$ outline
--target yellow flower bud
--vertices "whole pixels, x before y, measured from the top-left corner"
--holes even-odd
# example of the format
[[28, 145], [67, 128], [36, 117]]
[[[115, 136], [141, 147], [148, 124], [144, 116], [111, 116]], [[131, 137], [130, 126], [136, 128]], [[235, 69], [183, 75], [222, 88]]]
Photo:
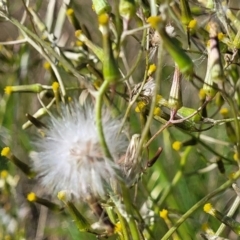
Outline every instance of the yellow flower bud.
[[224, 35], [221, 31], [219, 34], [218, 32], [218, 38], [220, 42], [225, 36], [225, 33]]
[[164, 219], [167, 219], [168, 217], [168, 210], [164, 209], [163, 210], [159, 212], [160, 217]]
[[75, 30], [75, 36], [77, 37], [81, 37], [79, 36], [83, 33], [82, 32], [81, 30], [77, 30], [76, 32]]
[[175, 151], [179, 151], [180, 150], [182, 146], [182, 142], [178, 141], [174, 141], [176, 142], [173, 142], [172, 147]]
[[114, 229], [114, 233], [120, 233], [122, 231], [122, 227], [120, 222], [117, 222], [115, 225]]
[[66, 200], [66, 192], [65, 191], [62, 191], [58, 192], [57, 196], [59, 200], [64, 201]]
[[66, 15], [69, 16], [73, 15], [74, 11], [72, 8], [68, 8], [66, 12]]
[[146, 105], [146, 103], [142, 101], [141, 101], [137, 103], [137, 107], [135, 108], [135, 112], [139, 112], [137, 113], [142, 112]]
[[211, 204], [212, 203], [208, 203], [204, 205], [203, 210], [207, 213], [211, 214], [211, 213], [214, 209]]
[[27, 196], [27, 200], [30, 202], [35, 202], [37, 198], [35, 193], [34, 192], [30, 192]]
[[161, 114], [161, 109], [159, 107], [155, 107], [154, 110], [153, 115], [156, 116], [160, 116]]
[[9, 147], [4, 147], [1, 152], [1, 156], [8, 157], [6, 158], [10, 157], [11, 151]]
[[233, 158], [235, 161], [239, 161], [239, 156], [237, 152], [235, 154], [234, 152]]
[[157, 28], [159, 23], [162, 21], [161, 17], [157, 16], [152, 16], [148, 18], [147, 21], [151, 26], [153, 28]]
[[2, 180], [3, 179], [6, 179], [8, 175], [8, 171], [6, 170], [2, 170], [0, 175], [1, 175]]
[[149, 67], [147, 74], [149, 76], [153, 74], [156, 70], [156, 65], [155, 64], [151, 64]]
[[200, 100], [204, 100], [206, 98], [206, 94], [203, 88], [202, 87], [199, 91], [198, 95]]
[[107, 25], [109, 21], [109, 17], [108, 14], [104, 13], [105, 14], [101, 14], [98, 18], [98, 21], [100, 25]]
[[194, 19], [190, 21], [188, 25], [188, 28], [191, 29], [191, 30], [196, 28], [197, 24], [197, 21], [198, 20]]
[[12, 92], [12, 86], [6, 86], [4, 90], [6, 94], [10, 95]]
[[45, 61], [43, 65], [44, 69], [48, 70], [51, 69], [51, 66], [49, 62]]
[[76, 46], [80, 47], [84, 45], [84, 43], [82, 42], [83, 41], [77, 40], [75, 44], [76, 44]]
[[220, 113], [220, 114], [224, 116], [224, 117], [228, 115], [229, 111], [227, 108], [221, 108]]
[[59, 83], [58, 82], [54, 82], [52, 85], [53, 92], [54, 91], [58, 91], [59, 87]]

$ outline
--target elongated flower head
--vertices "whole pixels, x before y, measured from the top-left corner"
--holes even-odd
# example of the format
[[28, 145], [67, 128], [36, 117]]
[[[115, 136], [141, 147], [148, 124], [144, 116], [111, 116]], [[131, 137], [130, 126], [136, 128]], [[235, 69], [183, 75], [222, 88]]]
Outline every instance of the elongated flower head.
[[118, 135], [118, 130], [120, 126], [120, 121], [111, 119], [110, 114], [106, 112], [103, 115], [102, 121], [104, 128], [105, 138], [114, 161], [107, 159], [104, 155], [99, 143], [98, 136], [94, 119], [94, 114], [93, 107], [89, 105], [86, 107], [80, 107], [76, 102], [67, 107], [62, 107], [62, 113], [60, 117], [51, 117], [46, 132], [45, 137], [37, 139], [34, 144], [37, 150], [31, 154], [33, 165], [33, 169], [37, 172], [43, 186], [51, 193], [55, 194], [62, 190], [66, 190], [72, 193], [77, 198], [85, 198], [89, 196], [104, 197], [106, 191], [110, 186], [111, 180], [117, 179], [118, 175], [118, 167], [115, 162], [125, 153], [127, 146], [127, 142], [124, 135]]
[[137, 149], [139, 146], [141, 135], [139, 134], [134, 134], [131, 139], [127, 149], [126, 154], [121, 157], [117, 162], [119, 166], [122, 171], [124, 177], [128, 186], [131, 186], [136, 180], [141, 172], [142, 168], [141, 162], [141, 158], [136, 159], [136, 155]]

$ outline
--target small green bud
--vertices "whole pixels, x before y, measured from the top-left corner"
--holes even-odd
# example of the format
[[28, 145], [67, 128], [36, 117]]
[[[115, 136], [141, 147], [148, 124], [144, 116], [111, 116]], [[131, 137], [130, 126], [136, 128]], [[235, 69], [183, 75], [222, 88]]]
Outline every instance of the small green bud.
[[95, 11], [97, 15], [100, 15], [106, 13], [110, 13], [111, 11], [111, 7], [107, 0], [92, 0], [92, 4], [93, 2], [92, 7], [94, 11]]
[[133, 15], [134, 17], [134, 15], [136, 11], [136, 5], [134, 0], [120, 0], [119, 7], [119, 12], [120, 16], [124, 18], [128, 21], [130, 20]]
[[12, 86], [6, 86], [4, 90], [6, 94], [10, 94], [16, 92], [20, 92], [35, 93], [39, 93], [44, 90], [43, 86], [40, 84], [31, 84], [29, 85]]
[[181, 15], [181, 19], [182, 23], [186, 26], [190, 23], [191, 19], [192, 21], [193, 19], [190, 9], [188, 2], [189, 1], [184, 0], [180, 0], [180, 5]]
[[109, 27], [109, 16], [106, 14], [101, 14], [98, 19], [99, 23], [99, 28], [102, 34], [103, 42], [103, 51], [104, 55], [103, 62], [103, 75], [105, 80], [109, 82], [115, 82], [120, 78], [120, 74], [116, 60], [113, 53], [112, 46], [110, 38]]

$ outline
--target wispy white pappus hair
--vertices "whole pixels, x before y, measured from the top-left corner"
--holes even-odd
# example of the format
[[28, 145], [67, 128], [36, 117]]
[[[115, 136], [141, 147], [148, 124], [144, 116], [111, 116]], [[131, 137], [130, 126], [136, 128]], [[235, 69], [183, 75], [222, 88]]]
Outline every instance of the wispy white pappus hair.
[[99, 142], [94, 116], [94, 110], [92, 106], [88, 105], [84, 107], [80, 106], [76, 101], [67, 106], [61, 107], [61, 117], [51, 117], [48, 124], [45, 137], [36, 139], [34, 143], [36, 151], [31, 154], [32, 164], [33, 170], [37, 172], [42, 185], [51, 193], [55, 194], [62, 190], [66, 190], [74, 194], [75, 198], [84, 198], [90, 196], [105, 197], [106, 189], [110, 187], [110, 181], [117, 178], [118, 166], [116, 162], [126, 151], [128, 142], [124, 134], [117, 134], [120, 126], [120, 121], [112, 119], [107, 111], [104, 111], [102, 121], [106, 141], [109, 149], [114, 161], [107, 159], [104, 155]]

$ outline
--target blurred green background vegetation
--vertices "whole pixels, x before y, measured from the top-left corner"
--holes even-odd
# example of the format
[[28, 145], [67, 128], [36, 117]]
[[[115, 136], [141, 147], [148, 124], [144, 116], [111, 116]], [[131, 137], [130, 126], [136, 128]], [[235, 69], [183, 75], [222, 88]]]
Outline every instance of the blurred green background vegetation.
[[[190, 209], [199, 201], [228, 181], [230, 174], [239, 170], [239, 162], [234, 160], [234, 154], [238, 153], [239, 141], [231, 141], [226, 131], [226, 124], [221, 124], [200, 133], [187, 132], [173, 126], [166, 129], [155, 139], [148, 149], [144, 151], [144, 158], [149, 159], [153, 157], [159, 147], [163, 147], [163, 152], [154, 165], [145, 171], [137, 185], [130, 190], [134, 204], [142, 216], [144, 224], [138, 221], [138, 228], [142, 230], [147, 227], [151, 233], [150, 239], [161, 239], [169, 229], [169, 225], [159, 216], [159, 212], [166, 208], [172, 226]], [[21, 43], [5, 44], [11, 41], [23, 39], [23, 34], [16, 26], [2, 17], [1, 21], [0, 48], [0, 123], [7, 131], [1, 130], [0, 147], [10, 146], [14, 154], [24, 162], [30, 164], [29, 153], [32, 149], [32, 143], [37, 133], [34, 126], [23, 131], [22, 126], [27, 120], [26, 113], [33, 115], [41, 106], [35, 93], [25, 93], [17, 92], [9, 95], [4, 92], [5, 86], [26, 85], [38, 83], [50, 86], [57, 80], [55, 76], [46, 64], [46, 59], [27, 42]], [[78, 231], [69, 214], [53, 213], [45, 207], [27, 201], [26, 197], [29, 192], [35, 192], [38, 196], [49, 199], [60, 204], [56, 197], [46, 194], [36, 179], [29, 179], [4, 157], [0, 156], [0, 163], [1, 178], [0, 183], [0, 239], [38, 239], [60, 240], [69, 239], [96, 239], [94, 235]], [[51, 28], [47, 30], [55, 36], [55, 41], [51, 41], [51, 47], [56, 51], [58, 46], [62, 52], [66, 51], [77, 52], [76, 47], [75, 27], [68, 19], [65, 13], [67, 8], [63, 1], [45, 0], [30, 1], [7, 1], [9, 15], [16, 19], [42, 39], [44, 33], [39, 30], [34, 19], [26, 8], [33, 9], [43, 23], [51, 22]], [[203, 212], [202, 205], [186, 219], [177, 230], [177, 235], [173, 235], [170, 239], [204, 239], [201, 235], [204, 231], [201, 226], [206, 222], [215, 233], [222, 222]], [[73, 9], [77, 19], [87, 30], [89, 36], [95, 44], [102, 46], [102, 37], [98, 27], [98, 19], [96, 14], [92, 9], [92, 2], [85, 0], [73, 0], [68, 7]], [[139, 52], [143, 51], [140, 60], [131, 76], [135, 84], [142, 82], [146, 68], [146, 57], [149, 53], [141, 48], [141, 42], [143, 35], [143, 30], [127, 36], [123, 44], [124, 52], [129, 65], [133, 65]], [[205, 27], [211, 18], [218, 23], [222, 32], [231, 40], [218, 15], [219, 9], [207, 7], [207, 1], [187, 1], [197, 22], [199, 27], [196, 32], [200, 45], [206, 49], [207, 42], [198, 30]], [[183, 79], [182, 86], [183, 105], [196, 109], [201, 105], [198, 94], [203, 82], [195, 81], [194, 86], [189, 80]], [[225, 107], [229, 109], [229, 117], [234, 117], [234, 110], [239, 117], [240, 105], [229, 90], [232, 86], [227, 75], [226, 93], [233, 99], [235, 110], [226, 101], [219, 107], [214, 99], [207, 106], [208, 116], [215, 119], [223, 119], [219, 109]], [[164, 50], [160, 89], [159, 93], [168, 99], [174, 71], [174, 62]], [[78, 97], [85, 89], [80, 80], [55, 59], [58, 70], [66, 88], [70, 87], [78, 89], [66, 92], [71, 97]], [[226, 215], [237, 196], [231, 185], [209, 200], [215, 208]], [[191, 49], [197, 53], [188, 53], [194, 64], [195, 73], [203, 80], [207, 69], [207, 51], [200, 51], [197, 45], [191, 43]], [[184, 49], [188, 49], [188, 40], [187, 35], [180, 18], [178, 23], [169, 13], [168, 22], [175, 27], [176, 35]], [[143, 127], [140, 123], [139, 116], [134, 110], [135, 104], [130, 113], [128, 120], [130, 136], [135, 133], [141, 133]], [[216, 1], [224, 8], [231, 9], [239, 21], [239, 1], [220, 1]], [[86, 67], [87, 61], [85, 57], [75, 60], [70, 60], [78, 72], [84, 75], [88, 73]], [[120, 111], [119, 117], [124, 117], [128, 102], [114, 96], [112, 99]], [[179, 151], [173, 150], [172, 145], [175, 141], [185, 142], [193, 137], [196, 141], [193, 146], [182, 147]], [[226, 53], [233, 54], [231, 44], [220, 42], [222, 61]], [[221, 235], [228, 239], [240, 239], [228, 226]], [[138, 10], [146, 8], [150, 17], [151, 11], [150, 7], [155, 1], [140, 1], [140, 6]], [[132, 18], [129, 24], [129, 29], [137, 29], [142, 23], [140, 18]], [[86, 205], [81, 203], [79, 207], [82, 213], [97, 221]], [[156, 9], [164, 5], [169, 8], [173, 2], [179, 7], [180, 1], [157, 1]], [[152, 136], [162, 126], [159, 122], [153, 120], [150, 129]], [[112, 7], [112, 12], [116, 15], [120, 1], [109, 1]], [[128, 72], [119, 56], [119, 67], [125, 76]], [[52, 91], [42, 99], [45, 105], [52, 99]], [[233, 23], [228, 19], [229, 28], [237, 35], [240, 30], [233, 27]], [[240, 221], [239, 208], [234, 211], [233, 217], [236, 221]], [[157, 53], [148, 62], [158, 64]], [[217, 164], [219, 160], [224, 166], [225, 170], [221, 173]], [[123, 83], [117, 87], [117, 91], [127, 91]], [[94, 67], [101, 73], [101, 63], [97, 62]], [[237, 53], [236, 67], [239, 72], [239, 53]], [[235, 134], [238, 123], [236, 120], [232, 124]], [[234, 90], [239, 93], [239, 77]], [[117, 240], [118, 236], [114, 235], [108, 238]], [[195, 7], [199, 9], [198, 15], [194, 11]], [[45, 41], [50, 42], [46, 36]], [[42, 122], [47, 122], [45, 117]], [[190, 38], [196, 37], [192, 34]]]

